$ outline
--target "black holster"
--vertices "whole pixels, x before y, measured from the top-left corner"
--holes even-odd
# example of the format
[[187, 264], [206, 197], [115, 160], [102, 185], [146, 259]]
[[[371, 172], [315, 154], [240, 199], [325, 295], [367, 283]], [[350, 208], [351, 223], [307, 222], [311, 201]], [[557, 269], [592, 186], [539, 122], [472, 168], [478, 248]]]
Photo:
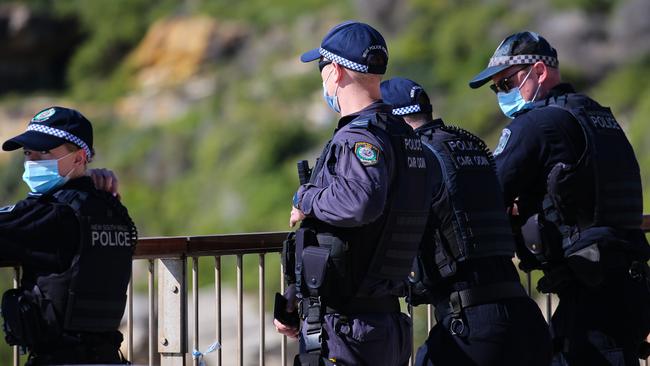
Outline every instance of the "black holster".
[[304, 288], [301, 288], [303, 298], [300, 304], [300, 315], [303, 320], [304, 335], [303, 335], [306, 352], [316, 355], [320, 357], [321, 352], [322, 332], [322, 324], [324, 313], [324, 306], [321, 302], [320, 292], [325, 281], [330, 250], [316, 246], [311, 246], [304, 249], [302, 257], [303, 267], [303, 274]]
[[539, 214], [535, 214], [529, 218], [521, 228], [521, 232], [525, 246], [535, 257], [542, 265], [554, 260], [563, 258], [562, 247], [562, 243], [563, 239], [561, 234], [553, 223], [546, 220]]
[[544, 270], [544, 276], [538, 281], [537, 290], [542, 293], [559, 293], [568, 288], [576, 283], [576, 280], [574, 275], [567, 265], [559, 265], [552, 268]]
[[285, 283], [288, 285], [296, 283], [295, 268], [295, 254], [296, 246], [295, 239], [296, 235], [295, 232], [290, 232], [287, 237], [283, 242], [283, 246], [281, 255], [281, 259], [283, 266]]
[[433, 286], [428, 279], [424, 266], [424, 264], [420, 256], [416, 256], [414, 260], [412, 269], [408, 277], [408, 291], [405, 301], [412, 306], [417, 306], [423, 304], [430, 304], [433, 302], [429, 288]]
[[[56, 319], [51, 319], [48, 321], [44, 318], [41, 303], [34, 292], [25, 290], [20, 289], [10, 289], [3, 294], [1, 308], [2, 316], [4, 320], [3, 328], [5, 333], [6, 342], [10, 345], [16, 345], [31, 348], [50, 342], [57, 337], [60, 332]], [[54, 313], [50, 314], [55, 317]]]

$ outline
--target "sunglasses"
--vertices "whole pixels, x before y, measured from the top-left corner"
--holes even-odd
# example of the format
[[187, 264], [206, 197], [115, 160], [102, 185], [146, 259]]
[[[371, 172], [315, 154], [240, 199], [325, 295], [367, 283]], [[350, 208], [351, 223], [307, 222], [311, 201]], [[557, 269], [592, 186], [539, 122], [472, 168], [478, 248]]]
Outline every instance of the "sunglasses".
[[322, 72], [323, 69], [328, 65], [332, 63], [333, 62], [327, 59], [322, 57], [321, 57], [319, 61], [318, 62], [319, 71]]
[[502, 92], [506, 93], [510, 91], [510, 90], [514, 86], [510, 85], [513, 77], [521, 71], [532, 65], [523, 65], [525, 66], [515, 71], [511, 74], [498, 80], [497, 82], [490, 85], [490, 87], [494, 93]]

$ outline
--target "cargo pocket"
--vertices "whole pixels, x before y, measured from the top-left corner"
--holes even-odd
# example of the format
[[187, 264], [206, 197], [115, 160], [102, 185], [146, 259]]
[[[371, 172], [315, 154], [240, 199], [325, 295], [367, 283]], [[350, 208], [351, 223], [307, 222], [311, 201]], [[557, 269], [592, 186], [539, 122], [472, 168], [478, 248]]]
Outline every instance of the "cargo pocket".
[[4, 319], [4, 329], [7, 341], [11, 345], [16, 345], [32, 347], [45, 341], [45, 336], [43, 332], [43, 321], [38, 306], [32, 297], [23, 290], [17, 289], [11, 289], [3, 294], [1, 311]]

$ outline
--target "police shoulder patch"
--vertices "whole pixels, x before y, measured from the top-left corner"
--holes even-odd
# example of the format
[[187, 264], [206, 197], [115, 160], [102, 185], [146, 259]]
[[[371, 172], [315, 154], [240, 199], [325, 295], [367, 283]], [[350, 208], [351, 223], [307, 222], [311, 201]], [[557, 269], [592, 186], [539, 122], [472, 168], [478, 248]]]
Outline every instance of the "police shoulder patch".
[[7, 213], [12, 212], [15, 207], [15, 205], [6, 205], [8, 206], [1, 207], [0, 210], [0, 214], [3, 213]]
[[506, 146], [511, 135], [511, 131], [507, 128], [503, 129], [503, 130], [499, 140], [498, 144], [493, 153], [493, 156], [496, 156], [502, 153]]
[[378, 163], [379, 153], [379, 149], [370, 143], [366, 142], [356, 142], [354, 148], [355, 154], [360, 161], [364, 166], [369, 166], [374, 165]]

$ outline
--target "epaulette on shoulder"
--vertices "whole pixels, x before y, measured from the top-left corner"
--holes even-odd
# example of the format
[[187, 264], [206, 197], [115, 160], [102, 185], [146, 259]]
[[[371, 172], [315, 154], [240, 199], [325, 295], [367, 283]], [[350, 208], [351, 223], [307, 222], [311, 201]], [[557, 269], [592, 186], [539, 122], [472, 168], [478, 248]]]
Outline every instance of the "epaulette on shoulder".
[[82, 201], [86, 199], [88, 193], [81, 191], [73, 189], [62, 189], [53, 194], [53, 196], [58, 202], [69, 205], [76, 210], [79, 210]]
[[349, 123], [351, 129], [352, 128], [361, 128], [366, 129], [369, 127], [371, 119], [369, 116], [360, 116], [355, 119]]
[[566, 93], [566, 94], [551, 96], [544, 99], [538, 101], [533, 104], [534, 109], [536, 108], [549, 107], [547, 106], [555, 107], [568, 108], [575, 103], [584, 101], [585, 99], [590, 100], [590, 99], [579, 93]]
[[371, 126], [373, 126], [381, 129], [386, 131], [387, 126], [385, 122], [381, 120], [381, 118], [376, 114], [368, 115], [360, 116], [353, 120], [350, 124], [350, 128], [362, 128], [367, 129]]

